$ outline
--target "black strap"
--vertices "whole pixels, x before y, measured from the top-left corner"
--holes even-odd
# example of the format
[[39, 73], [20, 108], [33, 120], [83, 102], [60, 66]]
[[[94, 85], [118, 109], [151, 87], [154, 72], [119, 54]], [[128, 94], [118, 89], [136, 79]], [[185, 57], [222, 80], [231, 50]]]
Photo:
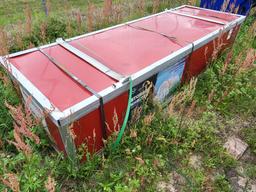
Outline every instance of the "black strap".
[[106, 122], [105, 112], [104, 108], [104, 104], [103, 97], [100, 97], [99, 99], [100, 103], [100, 107], [101, 121], [102, 135], [104, 140], [108, 139], [107, 138]]
[[73, 74], [70, 72], [52, 57], [46, 53], [40, 48], [37, 49], [45, 56], [54, 64], [67, 75], [71, 78], [77, 83], [99, 99], [100, 103], [100, 105], [99, 110], [100, 108], [101, 126], [103, 139], [105, 139], [106, 141], [107, 137], [106, 122], [104, 106], [104, 102], [102, 96], [97, 93], [96, 91], [86, 84], [81, 80]]
[[148, 32], [155, 33], [162, 36], [166, 38], [175, 44], [179, 45], [179, 46], [183, 47], [183, 45], [179, 43], [179, 42], [175, 36], [170, 36], [164, 33], [158, 32], [151, 29], [149, 29], [142, 27], [129, 24], [125, 24], [128, 26], [135, 29], [140, 30], [146, 31]]
[[[193, 41], [191, 44], [192, 46], [192, 50], [190, 54], [188, 60], [189, 65], [190, 64], [192, 56], [192, 54], [193, 54], [195, 49], [195, 45]], [[189, 71], [185, 74], [185, 78], [186, 82], [188, 77], [190, 78], [191, 75]]]

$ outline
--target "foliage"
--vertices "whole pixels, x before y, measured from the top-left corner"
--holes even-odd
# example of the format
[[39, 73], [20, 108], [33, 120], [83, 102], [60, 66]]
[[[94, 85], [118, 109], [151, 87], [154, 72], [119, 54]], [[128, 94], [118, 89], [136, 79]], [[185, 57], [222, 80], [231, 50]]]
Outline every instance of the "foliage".
[[247, 143], [248, 143], [251, 149], [252, 153], [256, 154], [256, 139], [255, 141], [256, 135], [256, 126], [254, 125], [253, 127], [249, 127], [243, 130], [242, 131], [242, 135]]
[[215, 191], [231, 192], [232, 191], [231, 187], [226, 177], [224, 176], [226, 175], [217, 175], [214, 182], [214, 191]]

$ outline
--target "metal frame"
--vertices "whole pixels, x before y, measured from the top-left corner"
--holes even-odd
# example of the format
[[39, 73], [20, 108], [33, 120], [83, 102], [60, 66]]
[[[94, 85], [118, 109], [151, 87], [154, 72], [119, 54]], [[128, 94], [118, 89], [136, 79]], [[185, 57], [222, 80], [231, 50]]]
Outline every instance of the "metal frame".
[[[94, 95], [61, 112], [61, 111], [51, 104], [51, 102], [41, 93], [39, 89], [34, 86], [27, 78], [12, 65], [10, 64], [12, 74], [16, 80], [20, 82], [21, 86], [28, 92], [32, 95], [33, 99], [36, 100], [43, 109], [45, 108], [49, 110], [54, 109], [51, 113], [50, 116], [54, 123], [59, 127], [64, 127], [99, 107], [100, 105], [99, 99]], [[141, 82], [145, 79], [153, 75], [167, 67], [174, 64], [181, 59], [188, 55], [193, 51], [201, 47], [214, 39], [224, 32], [227, 32], [235, 26], [241, 24], [245, 20], [245, 16], [230, 14], [231, 15], [240, 16], [235, 21], [227, 24], [221, 29], [217, 30], [186, 46], [173, 53], [162, 59], [152, 64], [131, 76], [135, 86]], [[129, 89], [129, 85], [128, 81], [124, 80], [123, 82], [118, 82], [98, 93], [103, 97], [105, 103], [118, 96], [123, 93]], [[120, 27], [129, 24], [134, 23], [146, 19], [169, 12], [170, 10], [166, 10], [166, 11], [156, 14], [145, 17], [132, 21], [122, 24], [118, 25], [94, 32], [86, 34], [66, 40], [67, 42], [78, 39], [88, 36], [100, 33]], [[10, 57], [15, 57], [21, 55], [30, 53], [38, 50], [38, 48], [33, 48], [28, 50], [8, 55]], [[206, 10], [210, 11], [207, 9], [190, 6], [184, 5], [171, 10], [175, 10], [187, 7], [198, 9]], [[51, 44], [39, 47], [42, 49], [53, 46], [59, 44], [56, 42]], [[4, 63], [2, 58], [0, 58], [0, 63]], [[219, 12], [221, 11], [209, 10], [215, 12]]]

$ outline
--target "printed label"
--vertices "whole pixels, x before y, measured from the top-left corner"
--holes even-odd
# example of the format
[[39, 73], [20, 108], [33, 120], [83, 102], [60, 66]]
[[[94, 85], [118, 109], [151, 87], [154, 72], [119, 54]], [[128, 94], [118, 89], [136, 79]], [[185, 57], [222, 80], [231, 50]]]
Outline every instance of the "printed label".
[[153, 93], [153, 89], [155, 82], [156, 75], [153, 76], [145, 81], [141, 83], [135, 87], [133, 89], [132, 98], [132, 102], [131, 107], [132, 109], [137, 107], [141, 105], [142, 102], [146, 100], [149, 96], [149, 95]]
[[156, 82], [154, 88], [154, 99], [162, 103], [166, 101], [171, 99], [172, 95], [175, 90], [179, 85], [182, 77], [185, 65], [185, 59], [184, 59], [180, 61], [180, 62], [173, 66], [171, 66], [163, 71], [158, 73], [157, 77], [156, 78]]
[[132, 99], [131, 109], [133, 109], [140, 106], [144, 100], [145, 101], [150, 95], [153, 95], [153, 99], [158, 102], [163, 103], [170, 101], [171, 98], [173, 93], [180, 83], [183, 73], [185, 65], [185, 58], [175, 64], [169, 67], [155, 75], [146, 80], [133, 88]]

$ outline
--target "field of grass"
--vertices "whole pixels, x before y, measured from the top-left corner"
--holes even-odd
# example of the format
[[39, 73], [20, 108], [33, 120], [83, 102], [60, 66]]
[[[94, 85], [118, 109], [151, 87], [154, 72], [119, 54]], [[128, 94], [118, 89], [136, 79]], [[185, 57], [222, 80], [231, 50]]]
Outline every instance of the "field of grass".
[[[75, 166], [61, 154], [56, 153], [52, 147], [42, 127], [32, 120], [20, 106], [21, 101], [15, 89], [2, 69], [0, 71], [0, 191], [58, 191], [115, 191], [119, 192], [150, 191], [171, 191], [173, 186], [179, 191], [234, 191], [230, 172], [248, 178], [248, 183], [255, 181], [256, 177], [256, 80], [256, 42], [255, 33], [256, 27], [255, 16], [251, 15], [243, 25], [232, 49], [227, 51], [219, 58], [213, 61], [208, 69], [189, 85], [185, 85], [179, 88], [167, 110], [163, 109], [159, 106], [146, 105], [142, 111], [140, 120], [131, 123], [127, 129], [120, 145], [116, 150], [112, 150], [111, 145], [112, 139], [109, 140], [106, 148], [102, 154], [92, 156], [87, 153], [87, 161], [79, 166]], [[75, 35], [85, 32], [74, 30], [70, 35], [67, 31], [67, 23], [55, 18], [47, 18], [47, 31], [45, 39], [40, 38], [40, 27], [34, 26], [30, 35], [22, 38], [20, 47], [8, 44], [9, 37], [5, 39], [4, 30], [0, 35], [0, 42], [7, 42], [5, 51], [14, 51], [25, 48], [33, 43], [35, 45], [55, 40], [55, 36], [66, 36]], [[232, 135], [238, 136], [250, 146], [246, 157], [236, 160], [227, 153], [223, 146], [227, 138]], [[13, 142], [17, 142], [17, 135], [14, 128], [20, 122], [25, 122], [26, 126], [22, 126], [27, 134], [20, 143], [22, 147], [18, 151]], [[122, 21], [151, 13], [153, 7], [147, 7], [143, 13], [137, 10], [129, 18], [123, 17]], [[116, 20], [112, 19], [110, 23], [100, 25], [95, 28], [113, 24]], [[182, 102], [174, 102], [182, 96]], [[159, 9], [171, 5], [163, 4]], [[69, 1], [78, 3], [83, 1]]]
[[[27, 10], [27, 9], [31, 9], [33, 17], [35, 20], [39, 18], [46, 17], [44, 7], [41, 0], [2, 0], [0, 6], [0, 26], [2, 26], [10, 24], [15, 24], [19, 21], [22, 21], [21, 22], [25, 20], [25, 14]], [[48, 2], [47, 7], [48, 8], [51, 15], [61, 16], [65, 16], [66, 12], [69, 11], [74, 11], [79, 9], [80, 10], [85, 12], [86, 8], [88, 4], [88, 1], [84, 0], [50, 0], [51, 1], [46, 1]], [[92, 2], [100, 6], [103, 2], [103, 0], [93, 0]]]
[[[26, 18], [26, 12], [30, 9], [33, 16], [33, 20], [41, 20], [46, 18], [45, 11], [44, 7], [41, 0], [1, 0], [0, 7], [0, 26], [12, 25], [20, 22], [24, 22]], [[97, 6], [103, 6], [104, 0], [46, 0], [48, 9], [51, 16], [67, 18], [66, 17], [73, 12], [77, 12], [78, 11], [85, 15], [88, 7], [88, 2], [94, 3]], [[166, 5], [168, 4], [174, 7], [182, 3], [188, 3], [184, 0], [176, 0], [170, 1], [166, 0], [162, 0], [161, 3]], [[127, 0], [113, 0], [113, 4], [127, 4]], [[145, 3], [147, 4], [151, 4], [153, 0], [146, 0]], [[129, 3], [133, 3], [138, 2], [135, 0], [129, 0]], [[144, 0], [140, 0], [141, 2]]]

